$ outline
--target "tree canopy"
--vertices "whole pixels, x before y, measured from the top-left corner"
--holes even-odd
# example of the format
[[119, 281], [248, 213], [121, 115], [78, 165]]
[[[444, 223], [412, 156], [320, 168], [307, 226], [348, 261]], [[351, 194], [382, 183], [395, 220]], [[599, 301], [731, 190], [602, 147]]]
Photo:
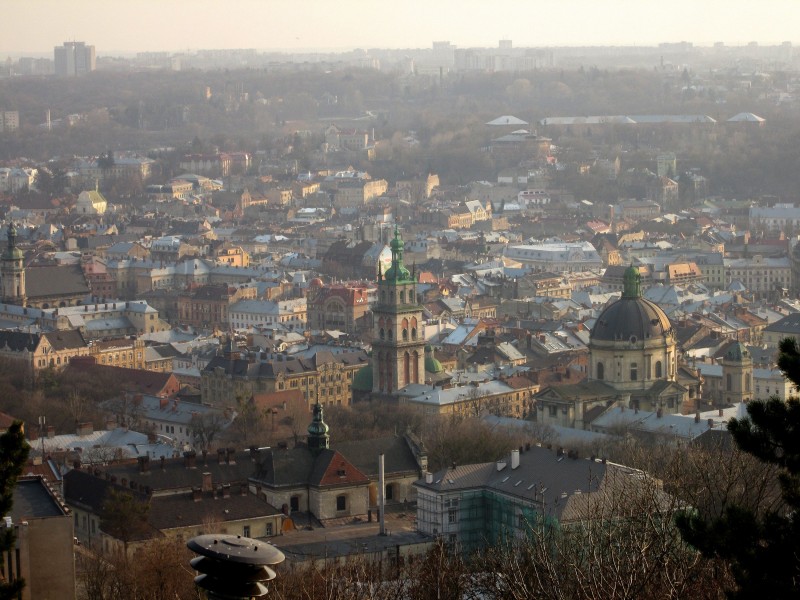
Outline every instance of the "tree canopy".
[[[800, 598], [800, 481], [800, 400], [792, 398], [784, 402], [775, 396], [765, 401], [751, 401], [748, 405], [748, 417], [740, 419], [732, 419], [728, 427], [737, 446], [764, 463], [778, 467], [782, 501], [778, 507], [759, 512], [755, 508], [733, 504], [725, 508], [721, 516], [710, 519], [696, 511], [681, 513], [676, 521], [685, 539], [707, 556], [715, 556], [729, 560], [738, 588], [728, 595], [736, 599], [765, 598]], [[786, 377], [800, 387], [800, 349], [795, 339], [787, 338], [781, 342], [778, 364]]]

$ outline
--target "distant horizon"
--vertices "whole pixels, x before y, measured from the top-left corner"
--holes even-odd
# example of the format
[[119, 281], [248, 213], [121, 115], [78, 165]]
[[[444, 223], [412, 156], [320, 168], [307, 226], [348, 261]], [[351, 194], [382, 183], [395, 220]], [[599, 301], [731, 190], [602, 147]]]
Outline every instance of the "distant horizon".
[[[400, 46], [396, 47], [382, 46], [323, 47], [295, 48], [261, 48], [245, 46], [237, 47], [193, 47], [181, 49], [115, 50], [100, 51], [90, 40], [74, 39], [55, 44], [54, 48], [66, 42], [82, 42], [95, 47], [97, 58], [135, 57], [139, 53], [163, 53], [176, 54], [209, 51], [229, 51], [252, 50], [262, 53], [297, 54], [341, 54], [359, 50], [366, 51], [400, 51], [407, 50], [411, 51], [432, 50], [433, 41], [449, 41], [447, 40], [432, 40], [428, 46]], [[744, 42], [728, 42], [720, 40], [712, 42], [697, 43], [690, 40], [678, 40], [638, 44], [634, 43], [540, 45], [532, 46], [514, 45], [512, 49], [541, 49], [620, 48], [651, 48], [656, 49], [662, 44], [674, 44], [689, 43], [694, 48], [709, 49], [722, 42], [724, 48], [744, 48], [754, 43], [760, 48], [778, 47], [788, 42], [794, 48], [800, 49], [793, 41], [785, 40], [778, 42], [763, 42], [755, 40]], [[9, 52], [3, 56], [14, 58], [24, 57], [41, 58], [53, 58], [53, 48], [49, 51], [19, 51]], [[461, 46], [454, 44], [455, 49], [472, 49], [485, 50], [498, 49], [498, 45], [486, 46], [469, 45]]]
[[3, 0], [4, 15], [14, 15], [13, 25], [0, 36], [0, 56], [48, 56], [65, 41], [83, 41], [95, 47], [98, 56], [132, 56], [139, 52], [182, 52], [206, 49], [256, 49], [260, 52], [300, 53], [317, 52], [347, 52], [356, 49], [416, 50], [430, 49], [433, 40], [449, 41], [458, 48], [495, 48], [501, 39], [510, 39], [517, 48], [648, 47], [685, 41], [702, 48], [720, 42], [735, 48], [754, 41], [765, 47], [795, 41], [800, 15], [800, 3], [795, 0], [766, 0], [759, 5], [743, 0], [674, 0], [667, 4], [650, 0], [525, 0], [407, 0], [402, 5], [361, 0], [255, 0], [157, 0]]

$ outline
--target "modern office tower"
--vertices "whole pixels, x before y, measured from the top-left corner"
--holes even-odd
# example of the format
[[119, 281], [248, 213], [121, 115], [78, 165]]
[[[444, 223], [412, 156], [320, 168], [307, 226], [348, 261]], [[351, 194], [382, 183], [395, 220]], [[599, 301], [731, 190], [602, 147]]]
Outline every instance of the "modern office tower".
[[83, 42], [66, 42], [61, 46], [54, 47], [54, 53], [55, 73], [57, 76], [66, 77], [78, 76], [95, 70], [96, 66], [95, 46], [88, 46]]

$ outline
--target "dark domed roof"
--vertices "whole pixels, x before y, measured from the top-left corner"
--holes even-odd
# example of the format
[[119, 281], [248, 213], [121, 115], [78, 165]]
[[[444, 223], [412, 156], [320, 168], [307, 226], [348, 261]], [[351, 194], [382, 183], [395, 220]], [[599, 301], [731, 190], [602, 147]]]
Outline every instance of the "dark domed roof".
[[664, 336], [672, 330], [672, 326], [664, 311], [651, 301], [644, 299], [641, 295], [641, 279], [637, 267], [630, 266], [624, 274], [624, 290], [621, 298], [609, 306], [600, 314], [591, 333], [590, 339], [594, 341], [620, 341], [633, 342]]
[[599, 341], [635, 341], [664, 336], [672, 329], [669, 319], [663, 311], [654, 303], [643, 298], [628, 298], [624, 297], [609, 306], [600, 314], [591, 333], [590, 340]]

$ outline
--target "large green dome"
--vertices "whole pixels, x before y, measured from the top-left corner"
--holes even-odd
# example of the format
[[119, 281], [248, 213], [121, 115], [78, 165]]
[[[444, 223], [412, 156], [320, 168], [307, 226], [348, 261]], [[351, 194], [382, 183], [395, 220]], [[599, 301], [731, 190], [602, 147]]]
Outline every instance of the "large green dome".
[[351, 388], [355, 391], [367, 392], [372, 390], [373, 386], [373, 371], [371, 365], [366, 365], [357, 371], [353, 379]]

